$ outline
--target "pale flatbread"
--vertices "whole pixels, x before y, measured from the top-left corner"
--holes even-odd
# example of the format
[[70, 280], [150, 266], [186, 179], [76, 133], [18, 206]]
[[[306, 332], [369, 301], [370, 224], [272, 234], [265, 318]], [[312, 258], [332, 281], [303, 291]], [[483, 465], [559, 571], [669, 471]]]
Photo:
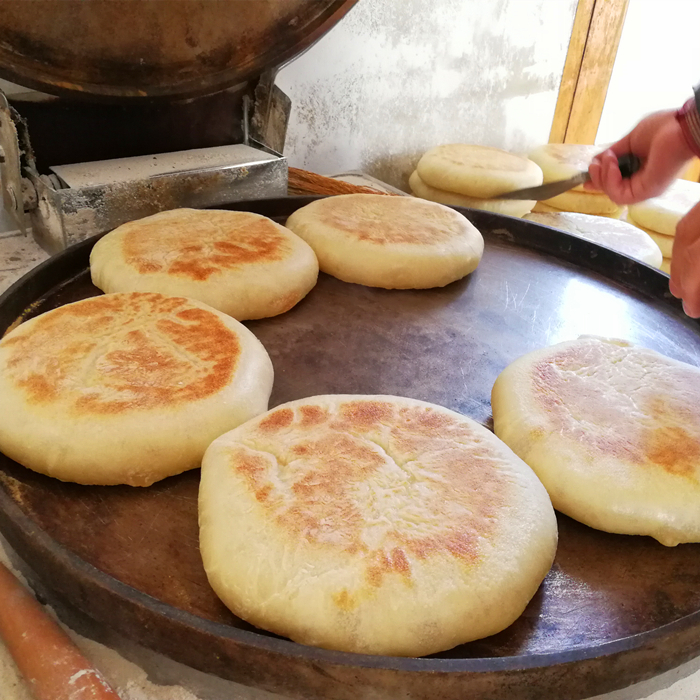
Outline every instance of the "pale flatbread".
[[318, 262], [310, 247], [290, 231], [267, 218], [253, 213], [218, 210], [175, 209], [122, 225], [99, 240], [91, 251], [90, 264], [93, 283], [104, 292], [148, 291], [197, 299], [239, 320], [256, 319], [278, 315], [289, 310], [314, 287], [318, 274]]
[[558, 209], [555, 207], [548, 205], [541, 201], [537, 201], [534, 205], [532, 209], [532, 213], [559, 213], [563, 210]]
[[[535, 149], [528, 154], [528, 158], [539, 165], [543, 172], [544, 183], [569, 179], [588, 169], [592, 159], [604, 149], [600, 146], [572, 144], [546, 144]], [[572, 191], [586, 191], [583, 185], [579, 185]]]
[[198, 467], [206, 448], [214, 438], [266, 410], [274, 374], [266, 350], [250, 331], [230, 317], [193, 300], [147, 293], [104, 295], [63, 306], [21, 324], [0, 341], [0, 451], [24, 466], [57, 479], [85, 484], [126, 484], [145, 487], [160, 479]]
[[509, 216], [521, 217], [530, 212], [536, 201], [522, 200], [489, 200], [473, 198], [454, 193], [440, 191], [424, 183], [415, 170], [409, 178], [409, 185], [413, 194], [423, 199], [447, 205], [464, 207], [488, 211]]
[[603, 215], [618, 218], [623, 213], [623, 208], [610, 200], [606, 195], [594, 193], [571, 190], [544, 201], [548, 205], [564, 211], [594, 215]]
[[[564, 210], [549, 205], [539, 200], [533, 207], [532, 212], [535, 213], [562, 213]], [[611, 214], [595, 214], [590, 216], [606, 217], [604, 218], [613, 219], [624, 220], [627, 211], [627, 207], [620, 207], [617, 211]], [[575, 214], [579, 212], [571, 212]]]
[[671, 258], [666, 258], [665, 256], [659, 268], [660, 270], [668, 275], [670, 275], [671, 269]]
[[495, 148], [475, 145], [459, 144], [450, 144], [436, 147], [426, 152], [417, 164], [417, 171], [422, 181], [428, 185], [439, 190], [456, 193], [479, 199], [489, 199], [510, 191], [542, 184], [542, 171], [536, 164], [526, 158]]
[[674, 236], [663, 235], [644, 227], [639, 224], [633, 223], [636, 227], [643, 231], [653, 239], [659, 247], [664, 258], [671, 258], [672, 254], [673, 245], [675, 238]]
[[402, 289], [442, 287], [471, 273], [477, 266], [483, 253], [483, 238], [476, 228], [461, 214], [443, 205], [411, 197], [363, 194], [352, 194], [319, 199], [297, 210], [287, 221], [287, 226], [310, 245], [316, 253], [322, 271], [348, 282], [389, 289]]
[[693, 182], [678, 178], [663, 194], [657, 197], [629, 206], [629, 217], [635, 223], [664, 235], [675, 236], [676, 227], [678, 223], [700, 200], [700, 183]]
[[603, 245], [626, 255], [658, 268], [662, 262], [662, 252], [651, 237], [634, 225], [625, 222], [597, 216], [566, 212], [557, 213], [533, 213], [524, 217], [528, 220], [562, 230], [598, 244]]
[[199, 502], [201, 552], [209, 581], [220, 598], [235, 614], [257, 626], [305, 644], [351, 652], [405, 656], [426, 655], [496, 633], [516, 621], [551, 567], [557, 543], [557, 525], [549, 498], [533, 472], [487, 429], [460, 414], [423, 402], [394, 396], [317, 396], [285, 404], [214, 441], [203, 460]]
[[700, 369], [622, 341], [586, 337], [529, 353], [509, 365], [497, 379], [492, 394], [495, 433], [534, 469], [547, 489], [556, 509], [594, 528], [614, 533], [651, 536], [667, 546], [700, 540]]

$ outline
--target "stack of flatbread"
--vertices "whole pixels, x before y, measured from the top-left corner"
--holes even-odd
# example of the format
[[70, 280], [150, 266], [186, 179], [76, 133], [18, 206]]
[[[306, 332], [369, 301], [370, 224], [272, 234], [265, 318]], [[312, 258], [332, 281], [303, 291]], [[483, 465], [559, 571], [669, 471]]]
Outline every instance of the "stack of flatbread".
[[678, 179], [660, 196], [629, 206], [628, 220], [648, 234], [658, 245], [663, 255], [662, 270], [668, 274], [670, 269], [674, 238], [677, 224], [700, 200], [700, 184], [682, 179]]
[[584, 239], [610, 248], [629, 257], [639, 260], [659, 269], [663, 260], [662, 253], [656, 242], [646, 233], [630, 223], [599, 216], [567, 212], [551, 212], [549, 213], [529, 213], [525, 218], [534, 222], [562, 230]]
[[[569, 144], [546, 144], [535, 149], [527, 156], [542, 168], [545, 183], [569, 179], [581, 172], [587, 170], [593, 157], [601, 151], [601, 146]], [[571, 190], [539, 203], [534, 207], [533, 212], [554, 213], [561, 211], [573, 212], [616, 218], [620, 218], [624, 212], [624, 208], [614, 203], [604, 193], [585, 190], [582, 184]]]
[[491, 199], [506, 192], [542, 184], [543, 173], [536, 164], [526, 158], [496, 148], [463, 144], [448, 144], [431, 149], [422, 156], [409, 180], [410, 188], [415, 196], [448, 205], [480, 209], [517, 217], [521, 217], [532, 210], [535, 201], [507, 200], [497, 200]]

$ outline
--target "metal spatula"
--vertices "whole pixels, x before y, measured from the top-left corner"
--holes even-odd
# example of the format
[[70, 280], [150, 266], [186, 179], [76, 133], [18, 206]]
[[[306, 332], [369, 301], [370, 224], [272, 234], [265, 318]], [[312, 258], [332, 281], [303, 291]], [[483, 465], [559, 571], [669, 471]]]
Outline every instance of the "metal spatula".
[[[587, 171], [583, 171], [573, 177], [566, 180], [551, 182], [540, 186], [522, 189], [501, 194], [492, 199], [536, 200], [538, 201], [550, 199], [590, 180], [590, 176]], [[635, 155], [630, 153], [618, 157], [618, 164], [623, 178], [629, 178], [641, 168], [641, 160]]]

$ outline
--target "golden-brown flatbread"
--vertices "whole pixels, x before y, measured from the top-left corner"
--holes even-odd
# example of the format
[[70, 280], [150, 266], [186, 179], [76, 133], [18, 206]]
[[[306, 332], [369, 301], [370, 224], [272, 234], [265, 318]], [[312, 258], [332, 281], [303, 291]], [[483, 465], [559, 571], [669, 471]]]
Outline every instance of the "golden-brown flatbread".
[[96, 243], [91, 253], [90, 264], [93, 283], [104, 292], [155, 292], [197, 299], [239, 320], [259, 319], [287, 312], [314, 287], [318, 274], [318, 262], [310, 247], [286, 228], [263, 216], [247, 212], [216, 210], [174, 209], [119, 226]]
[[623, 341], [585, 337], [526, 354], [508, 366], [499, 376], [493, 388], [492, 399], [495, 433], [532, 467], [547, 488], [556, 509], [590, 526], [608, 532], [633, 535], [648, 535], [669, 546], [700, 540], [700, 369]]
[[273, 379], [272, 365], [264, 348], [251, 332], [232, 318], [193, 300], [148, 293], [126, 293], [100, 296], [60, 307], [19, 325], [0, 341], [0, 451], [30, 469], [63, 480], [86, 484], [127, 484], [144, 487], [158, 480], [199, 466], [205, 449], [214, 438], [266, 410]]
[[200, 492], [200, 545], [205, 569], [213, 589], [234, 613], [253, 624], [305, 644], [360, 653], [415, 656], [428, 654], [501, 631], [519, 617], [552, 565], [557, 539], [557, 525], [549, 498], [533, 472], [487, 429], [460, 414], [423, 402], [394, 396], [317, 396], [285, 404], [215, 440], [204, 456]]

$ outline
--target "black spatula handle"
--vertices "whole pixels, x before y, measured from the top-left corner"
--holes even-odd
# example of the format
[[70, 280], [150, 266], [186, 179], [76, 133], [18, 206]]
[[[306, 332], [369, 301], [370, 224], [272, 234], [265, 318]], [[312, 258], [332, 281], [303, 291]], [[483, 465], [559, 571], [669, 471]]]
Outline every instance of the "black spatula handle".
[[618, 157], [618, 164], [622, 177], [626, 179], [631, 178], [636, 172], [640, 170], [642, 164], [640, 159], [635, 155], [631, 153], [627, 153]]

